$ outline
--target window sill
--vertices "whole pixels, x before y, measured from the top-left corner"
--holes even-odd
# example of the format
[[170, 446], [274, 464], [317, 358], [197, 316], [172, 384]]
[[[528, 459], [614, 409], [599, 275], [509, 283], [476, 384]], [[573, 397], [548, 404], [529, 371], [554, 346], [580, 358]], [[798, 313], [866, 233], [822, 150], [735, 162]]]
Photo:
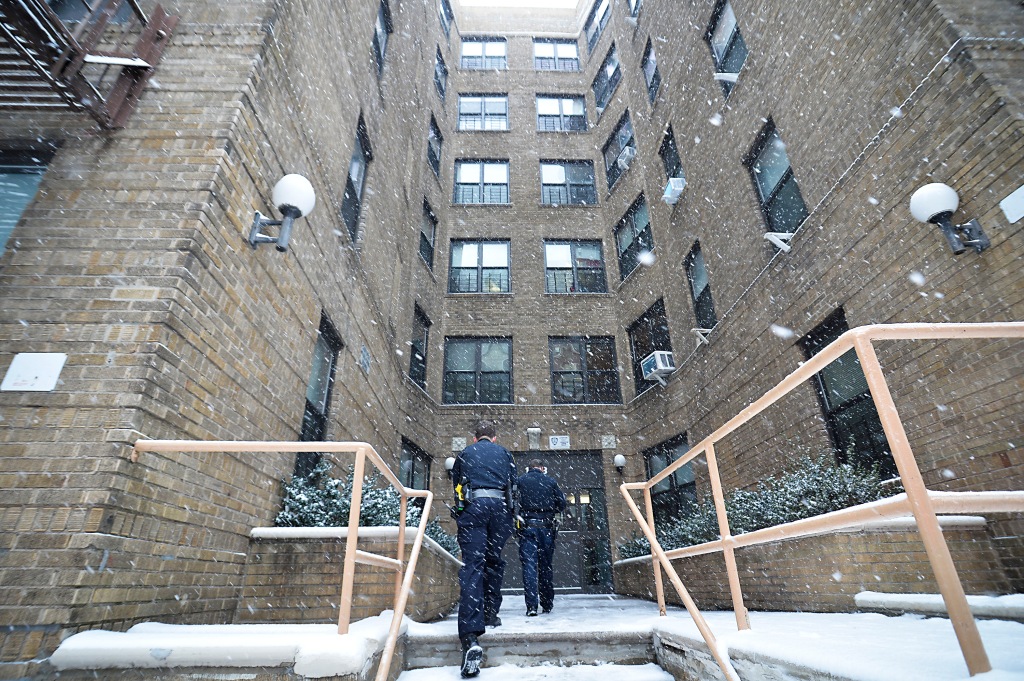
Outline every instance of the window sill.
[[451, 203], [449, 207], [456, 208], [466, 207], [473, 208], [505, 207], [512, 207], [511, 201], [506, 203]]
[[593, 209], [600, 208], [599, 203], [596, 202], [592, 203], [580, 203], [576, 204], [572, 203], [558, 204], [545, 203], [537, 204], [538, 208], [545, 209], [549, 208], [554, 209], [570, 208], [577, 209]]
[[508, 297], [514, 297], [514, 292], [456, 292], [446, 291], [445, 295], [451, 297], [487, 296]]
[[499, 130], [493, 129], [457, 129], [455, 133], [509, 133], [513, 131], [508, 128]]

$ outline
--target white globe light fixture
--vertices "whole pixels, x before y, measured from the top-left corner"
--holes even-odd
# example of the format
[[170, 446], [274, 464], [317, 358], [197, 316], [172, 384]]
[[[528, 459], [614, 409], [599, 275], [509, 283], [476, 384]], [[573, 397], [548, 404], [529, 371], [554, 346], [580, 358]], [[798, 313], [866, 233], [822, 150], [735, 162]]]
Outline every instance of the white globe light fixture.
[[619, 473], [622, 474], [626, 465], [626, 459], [624, 455], [620, 454], [616, 454], [613, 458], [613, 464]]
[[914, 218], [920, 222], [936, 224], [942, 231], [953, 253], [958, 255], [964, 252], [967, 246], [972, 246], [979, 253], [988, 248], [990, 242], [976, 219], [962, 225], [954, 225], [951, 218], [959, 206], [959, 198], [957, 192], [951, 187], [942, 183], [930, 183], [916, 190], [910, 199], [910, 211]]
[[[287, 251], [292, 227], [295, 219], [308, 215], [315, 206], [315, 192], [309, 180], [299, 174], [288, 174], [281, 178], [275, 185], [272, 191], [272, 202], [284, 217], [281, 221], [267, 219], [257, 210], [249, 235], [248, 242], [254, 249], [261, 243], [274, 243], [278, 251], [283, 252]], [[267, 226], [280, 226], [279, 234], [276, 238], [260, 233], [260, 229]]]

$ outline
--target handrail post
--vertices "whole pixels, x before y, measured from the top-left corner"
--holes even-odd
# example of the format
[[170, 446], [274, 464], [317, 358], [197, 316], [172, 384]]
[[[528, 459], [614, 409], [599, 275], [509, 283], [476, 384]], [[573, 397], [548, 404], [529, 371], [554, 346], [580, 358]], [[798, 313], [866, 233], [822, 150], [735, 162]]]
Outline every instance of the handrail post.
[[[659, 562], [652, 549], [652, 571], [653, 569], [656, 588], [656, 593], [660, 616], [667, 616], [667, 611], [661, 567]], [[652, 532], [656, 534], [656, 527], [654, 518], [652, 497], [650, 487], [645, 486], [643, 492], [646, 513], [649, 525], [652, 529]]]
[[[400, 508], [398, 534], [398, 544], [396, 548], [396, 558], [401, 564], [404, 560], [405, 546], [405, 537], [407, 520], [408, 498], [403, 488], [400, 492]], [[395, 591], [393, 603], [394, 612], [398, 613], [398, 605], [403, 578], [403, 572], [400, 570], [395, 573]]]
[[740, 631], [750, 629], [749, 616], [744, 604], [734, 548], [730, 542], [731, 534], [726, 509], [720, 475], [714, 448], [714, 443], [709, 443], [705, 450], [708, 467], [712, 485], [712, 493], [719, 527], [731, 596], [737, 627]]
[[944, 538], [925, 485], [870, 338], [859, 333], [853, 342], [873, 400], [910, 504], [918, 529], [966, 663], [971, 676], [991, 671], [991, 666], [947, 545]]
[[338, 633], [342, 635], [347, 634], [351, 617], [351, 611], [356, 552], [358, 543], [358, 532], [364, 471], [366, 455], [365, 448], [361, 447], [356, 452], [353, 476], [352, 493], [349, 522], [343, 571], [343, 577], [339, 611]]

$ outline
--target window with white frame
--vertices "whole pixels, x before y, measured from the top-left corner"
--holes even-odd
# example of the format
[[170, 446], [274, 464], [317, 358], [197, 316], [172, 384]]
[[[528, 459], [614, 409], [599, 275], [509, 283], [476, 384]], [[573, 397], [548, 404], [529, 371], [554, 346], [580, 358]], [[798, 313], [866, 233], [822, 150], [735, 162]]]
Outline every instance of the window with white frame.
[[18, 151], [0, 151], [0, 251], [2, 251], [25, 210], [34, 198], [45, 171], [53, 155], [51, 150], [41, 151], [32, 150]]
[[507, 69], [507, 60], [506, 53], [507, 47], [505, 38], [468, 38], [463, 40], [462, 45], [461, 68], [466, 69], [490, 69], [503, 70]]
[[773, 122], [770, 118], [748, 157], [747, 164], [756, 188], [763, 215], [768, 225], [769, 231], [778, 232], [794, 232], [808, 216], [808, 212], [795, 178], [784, 144]]
[[579, 293], [603, 293], [607, 291], [605, 270], [601, 241], [546, 241], [544, 245], [545, 265], [545, 292], [558, 294]]
[[717, 319], [712, 298], [708, 275], [701, 247], [698, 240], [693, 246], [684, 263], [686, 273], [689, 284], [697, 327], [705, 329], [713, 329], [717, 323]]
[[428, 137], [427, 158], [428, 164], [435, 176], [439, 176], [443, 139], [439, 128], [433, 116], [431, 116]]
[[357, 133], [355, 139], [355, 147], [351, 158], [341, 210], [351, 241], [355, 243], [358, 236], [359, 221], [363, 200], [368, 166], [373, 157], [364, 120], [360, 114], [357, 126]]
[[552, 402], [558, 404], [608, 404], [621, 403], [614, 337], [585, 337], [549, 337], [549, 347], [551, 367]]
[[606, 173], [607, 184], [610, 189], [624, 172], [629, 168], [637, 152], [633, 128], [628, 110], [626, 111], [602, 149]]
[[435, 57], [435, 64], [434, 81], [436, 90], [442, 102], [445, 101], [447, 88], [448, 70], [438, 47]]
[[600, 116], [609, 103], [621, 78], [621, 70], [616, 48], [613, 43], [592, 84], [598, 116]]
[[431, 323], [428, 317], [418, 305], [414, 305], [414, 310], [410, 349], [410, 364], [409, 375], [413, 382], [425, 389], [426, 383], [427, 353], [429, 346], [429, 330]]
[[641, 194], [617, 225], [614, 232], [618, 255], [620, 277], [624, 279], [637, 268], [645, 254], [650, 253], [654, 248], [648, 208], [645, 197]]
[[655, 101], [661, 82], [661, 78], [655, 54], [651, 40], [649, 38], [644, 54], [641, 65], [645, 80], [649, 99], [652, 103]]
[[449, 293], [506, 293], [510, 291], [509, 240], [452, 240], [451, 245], [451, 256], [449, 272]]
[[450, 40], [450, 33], [451, 25], [454, 20], [454, 13], [448, 0], [440, 0], [439, 7], [439, 17], [441, 26], [446, 38]]
[[[338, 355], [343, 346], [341, 339], [326, 314], [322, 312], [317, 335], [313, 348], [311, 369], [307, 386], [300, 436], [300, 441], [325, 441], [327, 437], [327, 422]], [[320, 461], [321, 455], [315, 452], [304, 452], [296, 454], [295, 467], [295, 475], [305, 476], [311, 472]]]
[[578, 48], [576, 41], [534, 39], [534, 64], [536, 70], [578, 71], [580, 67]]
[[508, 130], [508, 99], [506, 94], [480, 95], [459, 95], [459, 109], [458, 130], [463, 131], [503, 131]]
[[719, 82], [726, 97], [730, 94], [747, 55], [748, 51], [739, 29], [737, 21], [729, 0], [718, 0], [709, 27], [706, 33], [706, 38], [712, 53], [716, 69], [716, 78]]
[[542, 196], [542, 203], [546, 205], [582, 205], [597, 204], [597, 199], [592, 161], [542, 161], [540, 165]]
[[458, 204], [509, 204], [509, 161], [460, 160], [455, 163], [456, 180], [454, 202]]
[[602, 33], [608, 22], [611, 13], [610, 0], [595, 0], [594, 5], [585, 23], [584, 33], [587, 39], [588, 49], [592, 51], [596, 45]]
[[507, 404], [512, 402], [511, 365], [511, 338], [447, 338], [445, 346], [445, 368], [442, 401], [446, 404]]
[[562, 96], [538, 95], [536, 99], [537, 105], [537, 130], [542, 131], [585, 131], [587, 127], [585, 99], [581, 96]]
[[[400, 463], [399, 468], [399, 479], [405, 487], [420, 490], [428, 490], [430, 486], [430, 471], [432, 459], [425, 451], [407, 438], [403, 437]], [[424, 497], [418, 497], [410, 500], [410, 504], [422, 507], [425, 502]]]
[[427, 265], [429, 269], [433, 270], [433, 265], [437, 225], [437, 219], [433, 211], [428, 202], [424, 198], [420, 234], [419, 252], [421, 257]]

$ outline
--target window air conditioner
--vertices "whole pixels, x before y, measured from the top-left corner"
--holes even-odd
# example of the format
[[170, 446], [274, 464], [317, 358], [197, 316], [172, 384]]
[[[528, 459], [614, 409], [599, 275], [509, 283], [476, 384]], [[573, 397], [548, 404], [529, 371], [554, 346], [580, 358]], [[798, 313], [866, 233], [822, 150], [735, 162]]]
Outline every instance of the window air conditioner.
[[641, 367], [644, 379], [649, 380], [653, 379], [663, 383], [665, 382], [660, 377], [672, 374], [676, 368], [674, 362], [673, 353], [669, 351], [654, 351], [642, 360]]
[[620, 169], [624, 171], [627, 169], [637, 154], [635, 147], [625, 147], [620, 153], [616, 162]]
[[669, 205], [675, 205], [686, 185], [686, 178], [678, 178], [674, 177], [669, 179], [665, 187], [662, 198], [663, 202]]

